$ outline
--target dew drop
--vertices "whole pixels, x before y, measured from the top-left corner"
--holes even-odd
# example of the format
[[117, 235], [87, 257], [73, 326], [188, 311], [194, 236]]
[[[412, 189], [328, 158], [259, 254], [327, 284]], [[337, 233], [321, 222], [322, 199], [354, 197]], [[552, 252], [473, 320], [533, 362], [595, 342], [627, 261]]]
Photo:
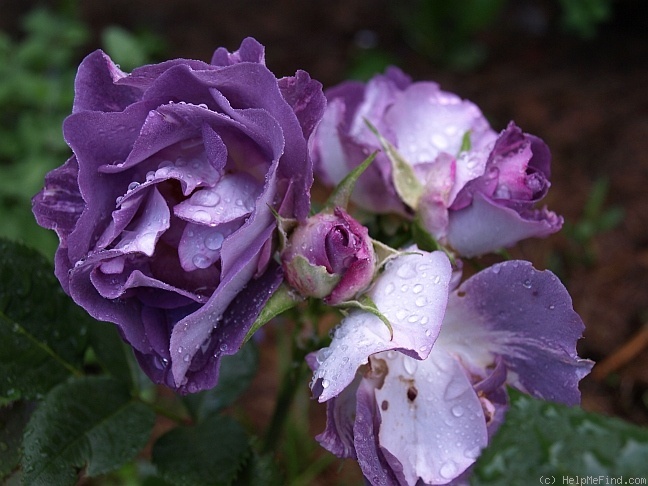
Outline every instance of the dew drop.
[[555, 309], [555, 305], [551, 304], [553, 305], [551, 305], [547, 308], [549, 308], [549, 310], [553, 310]]
[[385, 294], [388, 295], [394, 292], [395, 288], [394, 284], [393, 283], [389, 283], [385, 288]]
[[413, 286], [412, 290], [414, 294], [419, 294], [423, 289], [423, 285], [419, 284], [417, 284]]
[[193, 257], [192, 261], [194, 265], [198, 268], [202, 269], [206, 268], [210, 266], [212, 262], [211, 261], [207, 256], [200, 254], [198, 254]]
[[403, 361], [403, 367], [406, 372], [411, 375], [414, 375], [418, 367], [418, 361], [414, 360], [413, 358], [405, 357]]
[[461, 417], [464, 413], [464, 410], [462, 406], [460, 405], [455, 405], [451, 410], [453, 416], [457, 417]]
[[399, 277], [405, 279], [410, 279], [416, 276], [417, 274], [415, 269], [411, 264], [407, 263], [403, 264], [398, 268], [396, 272]]
[[396, 318], [401, 321], [405, 319], [409, 314], [409, 313], [406, 309], [400, 308], [396, 313]]
[[216, 232], [206, 237], [204, 243], [206, 248], [210, 250], [217, 250], [221, 248], [224, 238], [220, 232]]
[[420, 307], [424, 307], [427, 303], [427, 299], [423, 296], [419, 297], [415, 300], [415, 302], [416, 306]]
[[400, 288], [401, 292], [405, 293], [409, 290], [409, 286], [407, 284], [403, 284]]
[[448, 479], [453, 479], [455, 475], [456, 470], [456, 466], [455, 465], [452, 461], [448, 461], [442, 465], [439, 471], [440, 474], [443, 478]]
[[139, 188], [140, 183], [135, 181], [133, 181], [128, 185], [128, 189], [127, 189], [129, 192], [135, 190], [138, 186]]
[[190, 356], [189, 354], [185, 354], [183, 358], [183, 360], [186, 364], [187, 363], [190, 361]]
[[321, 383], [322, 388], [327, 389], [330, 383], [327, 379], [323, 379]]
[[181, 346], [179, 346], [177, 352], [179, 353], [177, 354], [182, 354], [184, 350], [185, 349]]
[[196, 210], [192, 217], [192, 219], [195, 221], [199, 223], [211, 223], [212, 219], [210, 214], [206, 211], [200, 210]]
[[532, 284], [531, 286], [531, 281], [528, 279], [523, 282], [523, 286], [528, 289], [529, 288], [531, 288]]
[[434, 281], [433, 279], [434, 284], [439, 284], [441, 280], [441, 279], [439, 275], [437, 275], [434, 279]]
[[220, 351], [223, 352], [227, 351], [228, 349], [228, 344], [224, 343], [222, 343], [219, 347]]

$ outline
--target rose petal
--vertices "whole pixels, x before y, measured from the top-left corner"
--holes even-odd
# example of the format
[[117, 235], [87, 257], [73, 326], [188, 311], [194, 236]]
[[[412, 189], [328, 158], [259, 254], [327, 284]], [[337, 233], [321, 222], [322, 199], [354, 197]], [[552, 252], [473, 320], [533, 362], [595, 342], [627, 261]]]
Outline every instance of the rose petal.
[[546, 237], [558, 231], [562, 226], [563, 218], [548, 210], [527, 211], [521, 214], [516, 210], [492, 200], [479, 192], [475, 194], [471, 205], [458, 211], [451, 211], [448, 227], [447, 241], [459, 253], [467, 257], [476, 256], [503, 248], [511, 246], [523, 239], [531, 237]]
[[459, 475], [474, 462], [482, 448], [486, 446], [488, 437], [482, 406], [462, 366], [448, 354], [435, 346], [427, 359], [419, 361], [397, 352], [381, 353], [373, 356], [372, 360], [384, 359], [388, 370], [383, 386], [374, 391], [381, 419], [379, 439], [381, 445], [400, 461], [407, 484], [416, 484], [419, 477], [427, 484], [445, 484]]
[[571, 299], [566, 289], [555, 275], [548, 271], [536, 271], [529, 262], [509, 261], [494, 266], [477, 274], [466, 281], [450, 297], [445, 321], [436, 345], [460, 357], [466, 362], [483, 369], [495, 362], [496, 356], [500, 355], [508, 370], [508, 383], [539, 398], [573, 405], [580, 401], [578, 383], [590, 370], [593, 362], [578, 358], [575, 345], [581, 336], [584, 326], [579, 316], [573, 309]]
[[245, 173], [235, 173], [226, 175], [217, 182], [215, 186], [198, 190], [193, 193], [190, 198], [182, 202], [174, 207], [174, 214], [184, 220], [197, 224], [215, 226], [241, 218], [250, 214], [255, 207], [256, 200], [262, 188], [253, 177]]
[[445, 310], [451, 273], [450, 261], [443, 252], [402, 254], [390, 262], [368, 293], [381, 313], [389, 320], [393, 330], [393, 340], [385, 323], [375, 315], [362, 311], [352, 311], [337, 328], [330, 346], [319, 351], [325, 356], [315, 374], [315, 381], [321, 383], [322, 391], [318, 399], [323, 402], [337, 395], [352, 381], [359, 366], [368, 362], [369, 355], [395, 348], [422, 359], [428, 355], [439, 331]]
[[188, 272], [206, 268], [212, 265], [220, 258], [221, 250], [224, 239], [239, 228], [241, 224], [238, 220], [227, 223], [218, 225], [217, 227], [205, 226], [201, 224], [187, 224], [178, 247], [178, 254], [182, 268]]
[[473, 147], [477, 149], [487, 144], [496, 137], [478, 107], [469, 101], [463, 100], [454, 94], [440, 90], [438, 84], [430, 82], [418, 82], [405, 89], [394, 104], [385, 114], [385, 121], [393, 130], [399, 153], [412, 165], [432, 161], [442, 152], [455, 156], [459, 154], [464, 135], [469, 131]]

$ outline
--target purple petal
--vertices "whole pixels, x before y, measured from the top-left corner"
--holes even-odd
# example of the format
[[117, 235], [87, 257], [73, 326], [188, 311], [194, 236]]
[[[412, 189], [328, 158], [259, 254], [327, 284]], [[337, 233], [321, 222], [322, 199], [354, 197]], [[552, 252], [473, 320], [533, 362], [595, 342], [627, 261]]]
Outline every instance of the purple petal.
[[389, 352], [373, 356], [372, 360], [384, 359], [388, 370], [383, 386], [375, 391], [381, 422], [379, 439], [381, 445], [400, 461], [407, 484], [416, 484], [419, 477], [427, 484], [445, 484], [456, 477], [473, 464], [482, 448], [486, 446], [488, 437], [482, 406], [464, 369], [456, 360], [436, 345], [426, 360], [419, 361], [399, 353]]
[[475, 193], [472, 205], [457, 211], [451, 211], [449, 221], [447, 238], [448, 242], [458, 253], [467, 257], [476, 256], [503, 248], [511, 246], [523, 239], [531, 237], [546, 237], [560, 230], [564, 219], [547, 209], [526, 211], [521, 214], [517, 211], [498, 202], [490, 199], [481, 193]]
[[318, 81], [314, 80], [304, 71], [298, 70], [294, 77], [286, 77], [279, 80], [279, 87], [286, 102], [291, 106], [301, 125], [305, 140], [310, 137], [313, 130], [319, 121], [326, 105], [326, 99], [322, 91], [322, 85]]
[[202, 224], [186, 224], [182, 237], [178, 246], [178, 254], [183, 271], [191, 272], [200, 269], [205, 269], [217, 262], [220, 257], [222, 245], [225, 239], [240, 227], [241, 223], [237, 221], [221, 224], [216, 227], [206, 226]]
[[378, 433], [381, 429], [380, 414], [377, 409], [375, 396], [376, 384], [369, 380], [365, 379], [360, 382], [356, 395], [357, 399], [356, 416], [354, 426], [354, 445], [358, 462], [367, 481], [373, 486], [396, 486], [402, 483], [396, 477], [401, 473], [400, 466], [397, 461], [391, 461], [392, 457], [384, 455]]
[[576, 344], [582, 334], [584, 326], [580, 318], [573, 309], [570, 296], [557, 277], [549, 271], [536, 271], [529, 262], [509, 261], [494, 266], [477, 274], [466, 281], [451, 295], [442, 331], [436, 343], [448, 352], [461, 356], [462, 360], [477, 368], [486, 369], [500, 355], [508, 370], [508, 383], [539, 398], [561, 402], [572, 405], [580, 401], [578, 382], [591, 370], [592, 362], [577, 357]]
[[187, 221], [199, 224], [214, 226], [233, 221], [248, 215], [254, 210], [256, 199], [262, 188], [254, 177], [246, 173], [236, 173], [223, 176], [214, 186], [194, 191], [190, 198], [173, 207], [175, 215]]
[[78, 165], [75, 157], [71, 157], [64, 165], [48, 173], [45, 179], [45, 187], [33, 199], [33, 212], [38, 224], [46, 228], [55, 230], [63, 246], [67, 246], [67, 237], [74, 229], [79, 218], [85, 207], [85, 203], [79, 191], [77, 180], [78, 174]]
[[318, 357], [323, 358], [313, 381], [321, 383], [322, 391], [318, 399], [323, 402], [339, 394], [353, 379], [359, 366], [367, 363], [370, 355], [383, 351], [398, 349], [410, 355], [423, 359], [428, 355], [439, 331], [445, 310], [451, 273], [450, 261], [443, 252], [402, 254], [390, 262], [368, 293], [381, 313], [389, 320], [393, 330], [393, 340], [385, 323], [375, 315], [362, 311], [352, 311], [337, 328], [330, 346], [319, 351]]
[[211, 62], [212, 65], [217, 66], [227, 66], [243, 62], [247, 62], [265, 64], [265, 50], [263, 46], [253, 38], [247, 36], [242, 42], [240, 47], [237, 51], [230, 53], [224, 48], [218, 48], [214, 53]]
[[126, 86], [117, 86], [115, 83], [127, 75], [118, 68], [104, 52], [97, 50], [86, 57], [79, 66], [78, 73], [75, 80], [75, 93], [73, 109], [73, 113], [88, 111], [101, 111], [105, 112], [122, 111], [127, 107], [140, 99], [141, 93], [138, 89]]

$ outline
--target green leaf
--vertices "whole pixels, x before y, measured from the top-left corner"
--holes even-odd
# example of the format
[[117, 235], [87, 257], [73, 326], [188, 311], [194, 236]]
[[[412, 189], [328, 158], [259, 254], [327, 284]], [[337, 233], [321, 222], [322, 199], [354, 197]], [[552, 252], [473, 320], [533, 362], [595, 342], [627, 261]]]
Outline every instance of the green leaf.
[[247, 459], [250, 452], [247, 435], [242, 427], [234, 420], [228, 416], [214, 415], [197, 426], [177, 427], [158, 439], [153, 448], [152, 459], [162, 477], [180, 486], [226, 485], [232, 482]]
[[534, 399], [513, 390], [511, 394], [512, 402], [504, 423], [489, 446], [478, 459], [471, 485], [536, 484], [541, 476], [558, 478], [556, 484], [564, 484], [563, 479], [589, 476], [626, 477], [648, 476], [648, 429], [638, 427], [617, 419], [586, 412], [581, 409]]
[[282, 283], [280, 287], [275, 291], [266, 304], [248, 332], [243, 342], [247, 342], [254, 334], [259, 329], [273, 318], [286, 311], [294, 307], [304, 299], [286, 284]]
[[392, 166], [392, 177], [396, 191], [403, 202], [412, 208], [416, 209], [420, 198], [424, 191], [424, 187], [419, 181], [414, 173], [413, 169], [392, 144], [379, 133], [376, 127], [372, 125], [369, 121], [365, 121], [370, 130], [375, 134], [389, 159]]
[[107, 377], [85, 377], [71, 380], [52, 389], [30, 420], [24, 437], [23, 484], [37, 486], [76, 484], [78, 469], [85, 467], [87, 475], [94, 476], [112, 471], [133, 458], [147, 444], [156, 416], [147, 405], [133, 399], [123, 383]]
[[370, 155], [358, 166], [348, 174], [344, 178], [335, 188], [327, 200], [322, 211], [323, 212], [332, 212], [336, 206], [345, 209], [347, 209], [351, 195], [355, 187], [357, 180], [373, 161], [378, 153], [375, 152]]
[[257, 347], [254, 342], [250, 341], [235, 354], [222, 357], [219, 374], [218, 383], [214, 388], [199, 393], [188, 395], [183, 399], [191, 414], [197, 422], [203, 422], [209, 417], [217, 413], [224, 408], [232, 404], [248, 387], [256, 375], [259, 359]]
[[467, 151], [470, 151], [472, 147], [471, 136], [471, 131], [469, 130], [464, 133], [462, 140], [459, 152], [460, 153]]
[[90, 327], [88, 335], [90, 344], [101, 367], [110, 375], [128, 384], [131, 389], [136, 381], [134, 377], [137, 373], [133, 368], [138, 366], [134, 361], [131, 349], [122, 339], [119, 335], [116, 326], [109, 323], [99, 322]]
[[22, 401], [16, 401], [4, 407], [0, 408], [0, 481], [7, 477], [19, 464], [21, 453], [20, 449], [24, 429], [33, 411], [34, 407], [33, 403]]
[[65, 295], [55, 277], [50, 263], [39, 253], [22, 245], [0, 239], [0, 396], [37, 398], [72, 374], [79, 375], [87, 339], [87, 329], [95, 322]]

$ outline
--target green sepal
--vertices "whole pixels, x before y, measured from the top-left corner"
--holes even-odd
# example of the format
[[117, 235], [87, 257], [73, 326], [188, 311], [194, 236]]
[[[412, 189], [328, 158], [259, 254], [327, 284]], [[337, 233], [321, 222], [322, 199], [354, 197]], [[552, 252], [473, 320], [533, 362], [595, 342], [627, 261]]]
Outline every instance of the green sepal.
[[273, 318], [294, 307], [300, 302], [305, 299], [286, 284], [282, 283], [269, 299], [257, 318], [244, 338], [242, 345], [246, 343], [254, 334], [258, 330]]
[[371, 124], [367, 119], [365, 121], [370, 130], [375, 134], [392, 165], [392, 177], [396, 191], [403, 202], [415, 210], [418, 206], [418, 202], [424, 191], [424, 187], [417, 178], [412, 168], [392, 144], [379, 133], [376, 127]]
[[335, 188], [325, 203], [321, 212], [327, 213], [332, 213], [336, 207], [347, 209], [351, 195], [355, 187], [356, 182], [362, 174], [374, 160], [377, 154], [377, 150], [366, 158], [360, 165], [355, 168], [348, 174], [344, 178]]
[[359, 299], [350, 301], [343, 302], [335, 306], [340, 309], [358, 309], [372, 314], [381, 319], [388, 329], [390, 333], [390, 340], [393, 340], [393, 328], [386, 316], [380, 312], [373, 300], [368, 295], [364, 294]]
[[301, 280], [306, 280], [312, 283], [313, 291], [308, 293], [308, 297], [323, 298], [329, 295], [340, 281], [342, 275], [329, 273], [325, 266], [312, 264], [307, 258], [302, 255], [297, 254], [293, 258], [287, 265], [291, 267], [294, 267]]
[[455, 254], [436, 240], [431, 233], [428, 232], [423, 225], [418, 214], [417, 214], [412, 225], [412, 236], [415, 243], [419, 249], [430, 252], [435, 251], [443, 251], [449, 259], [454, 268], [456, 264], [456, 259]]
[[471, 136], [471, 130], [467, 130], [463, 135], [460, 148], [459, 153], [470, 151], [472, 147]]
[[298, 220], [291, 218], [285, 218], [280, 215], [275, 209], [270, 206], [268, 207], [275, 218], [276, 219], [279, 238], [278, 250], [280, 255], [287, 247], [289, 235], [298, 225]]

